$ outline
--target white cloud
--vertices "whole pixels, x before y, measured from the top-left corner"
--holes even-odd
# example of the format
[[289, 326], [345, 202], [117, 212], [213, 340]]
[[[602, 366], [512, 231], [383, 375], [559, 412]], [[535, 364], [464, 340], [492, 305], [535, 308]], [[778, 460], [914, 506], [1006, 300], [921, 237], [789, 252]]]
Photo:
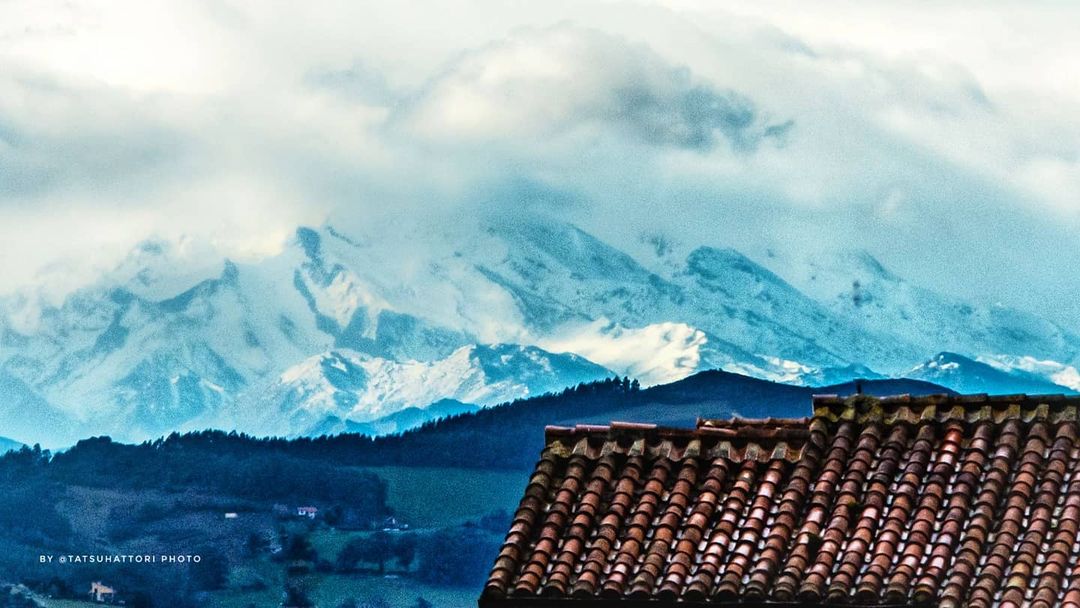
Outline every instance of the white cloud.
[[624, 328], [602, 319], [582, 326], [564, 328], [559, 335], [541, 340], [538, 345], [551, 352], [573, 352], [616, 372], [639, 379], [646, 386], [671, 382], [684, 378], [697, 371], [701, 356], [700, 350], [708, 340], [703, 332], [683, 323], [658, 323], [639, 328]]
[[[662, 3], [556, 2], [522, 5], [435, 0], [421, 13], [394, 3], [315, 0], [302, 7], [254, 2], [134, 0], [8, 1], [0, 8], [0, 292], [49, 281], [69, 287], [116, 263], [132, 244], [149, 237], [197, 239], [225, 255], [269, 254], [294, 225], [333, 214], [453, 218], [497, 207], [546, 208], [629, 248], [644, 230], [689, 243], [728, 245], [756, 254], [780, 246], [807, 251], [839, 245], [868, 248], [903, 275], [946, 291], [1020, 304], [1068, 320], [1080, 313], [1073, 270], [1080, 262], [1079, 83], [1072, 68], [1080, 54], [1071, 5], [1030, 10], [1019, 4], [952, 5], [835, 3], [808, 13], [784, 3]], [[766, 130], [793, 120], [784, 133]]]
[[725, 138], [737, 150], [754, 149], [762, 138], [781, 138], [790, 127], [790, 123], [765, 124], [753, 103], [734, 92], [719, 90], [707, 82], [697, 82], [688, 67], [672, 65], [648, 47], [595, 30], [563, 25], [543, 29], [518, 31], [504, 39], [462, 56], [441, 74], [429, 81], [416, 97], [406, 102], [395, 117], [412, 136], [460, 145], [499, 143], [508, 146], [566, 136], [580, 136], [576, 143], [601, 137], [613, 131], [638, 144], [708, 151]]

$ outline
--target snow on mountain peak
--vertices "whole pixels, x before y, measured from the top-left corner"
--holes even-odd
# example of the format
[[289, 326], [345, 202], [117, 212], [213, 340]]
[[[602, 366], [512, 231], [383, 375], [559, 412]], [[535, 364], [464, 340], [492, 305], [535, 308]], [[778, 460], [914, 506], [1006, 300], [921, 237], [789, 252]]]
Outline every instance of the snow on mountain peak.
[[[1016, 310], [961, 301], [916, 286], [891, 273], [866, 251], [808, 260], [769, 256], [764, 266], [735, 250], [720, 247], [676, 248], [668, 240], [652, 242], [648, 264], [572, 225], [541, 219], [517, 224], [485, 218], [445, 230], [407, 226], [353, 233], [333, 227], [299, 228], [283, 252], [253, 261], [208, 260], [195, 245], [147, 242], [113, 273], [51, 305], [17, 295], [0, 298], [0, 370], [36, 397], [23, 400], [72, 417], [89, 433], [113, 433], [136, 440], [174, 429], [210, 424], [288, 434], [365, 424], [394, 412], [447, 398], [483, 406], [617, 373], [636, 377], [646, 385], [673, 381], [705, 369], [718, 368], [783, 382], [813, 383], [904, 372], [929, 353], [952, 351], [919, 368], [919, 373], [955, 373], [1034, 388], [1080, 387], [1080, 337], [1036, 316]], [[16, 323], [21, 314], [35, 323]]]
[[540, 339], [539, 343], [549, 351], [577, 353], [618, 373], [636, 378], [645, 386], [672, 382], [686, 377], [700, 369], [701, 348], [709, 341], [704, 333], [684, 323], [657, 323], [638, 328], [626, 328], [602, 318], [592, 322], [564, 327], [555, 335]]
[[[977, 393], [982, 392], [1004, 394], [1019, 393], [1040, 394], [1065, 392], [1076, 389], [1054, 381], [1054, 372], [1064, 367], [1052, 362], [1041, 362], [1006, 356], [985, 356], [974, 359], [956, 353], [942, 352], [927, 361], [912, 368], [904, 376], [933, 382], [961, 392]], [[1064, 378], [1070, 377], [1067, 373]]]
[[916, 369], [954, 370], [959, 368], [962, 362], [971, 361], [966, 358], [960, 356], [954, 353], [941, 352], [926, 362], [915, 368]]
[[982, 355], [976, 359], [1000, 370], [1007, 372], [1020, 371], [1044, 378], [1055, 384], [1068, 388], [1074, 391], [1080, 391], [1080, 372], [1075, 366], [1063, 364], [1052, 360], [1043, 360], [1030, 356], [1002, 355]]
[[510, 345], [468, 345], [457, 349], [446, 358], [434, 361], [395, 361], [342, 349], [316, 355], [286, 370], [271, 385], [250, 393], [245, 408], [260, 421], [257, 425], [267, 432], [293, 434], [318, 425], [327, 417], [359, 423], [373, 421], [409, 407], [420, 407], [446, 399], [486, 406], [561, 389], [568, 385], [609, 377], [609, 371], [575, 355], [550, 353], [534, 347]]

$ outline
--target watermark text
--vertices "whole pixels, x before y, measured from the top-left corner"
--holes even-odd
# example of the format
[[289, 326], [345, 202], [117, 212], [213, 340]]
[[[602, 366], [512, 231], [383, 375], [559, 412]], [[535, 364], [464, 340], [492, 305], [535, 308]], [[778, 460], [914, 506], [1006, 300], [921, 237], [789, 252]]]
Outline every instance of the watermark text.
[[201, 555], [195, 554], [41, 554], [37, 557], [40, 564], [71, 564], [75, 565], [86, 564], [199, 564], [202, 560]]

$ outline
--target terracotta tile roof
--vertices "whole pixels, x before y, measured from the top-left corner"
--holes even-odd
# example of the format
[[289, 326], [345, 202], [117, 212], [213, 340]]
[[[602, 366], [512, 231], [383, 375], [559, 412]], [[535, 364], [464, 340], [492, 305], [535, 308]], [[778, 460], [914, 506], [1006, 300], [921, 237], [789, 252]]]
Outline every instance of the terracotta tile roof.
[[797, 420], [704, 420], [694, 429], [674, 430], [636, 424], [547, 428], [547, 441], [481, 597], [481, 605], [500, 606], [605, 603], [633, 604], [645, 600], [692, 604], [933, 605], [944, 607], [1080, 607], [1080, 442], [1078, 438], [1080, 398], [1057, 396], [946, 396], [878, 398], [815, 396], [813, 418]]

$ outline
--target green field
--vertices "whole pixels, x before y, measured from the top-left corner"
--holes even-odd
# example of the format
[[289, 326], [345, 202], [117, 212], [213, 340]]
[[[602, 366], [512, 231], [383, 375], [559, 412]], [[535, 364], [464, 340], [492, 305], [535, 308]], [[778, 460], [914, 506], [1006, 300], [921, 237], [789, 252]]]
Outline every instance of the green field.
[[[360, 606], [377, 606], [381, 608], [412, 608], [420, 596], [437, 608], [467, 608], [475, 605], [477, 591], [472, 589], [436, 587], [405, 578], [390, 576], [363, 575], [313, 574], [305, 578], [309, 595], [318, 608], [335, 608], [346, 598], [355, 599]], [[273, 608], [279, 606], [282, 598], [280, 588], [246, 592], [229, 590], [214, 593], [207, 607], [216, 608]], [[102, 605], [87, 601], [39, 598], [45, 608], [88, 608]]]
[[[499, 510], [512, 513], [516, 507], [527, 480], [527, 473], [479, 471], [448, 468], [366, 467], [363, 469], [376, 474], [387, 482], [388, 504], [394, 511], [399, 520], [409, 525], [411, 532], [457, 525]], [[311, 534], [311, 542], [320, 555], [333, 559], [352, 538], [371, 534], [367, 532], [328, 529], [318, 529]]]
[[474, 605], [478, 594], [472, 589], [434, 587], [405, 578], [388, 578], [373, 576], [347, 577], [335, 575], [327, 575], [319, 580], [312, 595], [320, 607], [332, 608], [345, 597], [352, 597], [359, 600], [361, 604], [380, 598], [385, 599], [391, 608], [406, 608], [414, 605], [418, 597], [423, 597], [438, 608], [460, 608]]
[[[360, 606], [375, 606], [390, 608], [411, 608], [420, 596], [437, 608], [463, 608], [475, 606], [477, 591], [472, 589], [434, 587], [405, 578], [385, 577], [372, 575], [348, 576], [334, 574], [316, 575], [306, 577], [309, 596], [315, 603], [317, 608], [336, 608], [344, 599], [355, 599]], [[280, 590], [266, 590], [259, 592], [239, 592], [227, 591], [214, 594], [211, 606], [215, 608], [247, 608], [251, 606], [273, 608], [281, 602]], [[54, 608], [83, 608], [87, 603], [59, 604]]]
[[529, 472], [523, 471], [512, 472], [475, 470], [450, 468], [388, 467], [364, 467], [382, 478], [388, 483], [388, 503], [400, 519], [415, 529], [455, 525], [500, 509], [512, 512], [517, 506], [529, 477]]
[[[513, 512], [528, 477], [528, 472], [495, 472], [448, 468], [364, 467], [387, 481], [388, 503], [400, 521], [409, 525], [411, 533], [461, 524], [498, 510]], [[372, 574], [350, 575], [314, 573], [304, 577], [306, 589], [319, 608], [335, 608], [346, 598], [355, 599], [361, 605], [395, 608], [411, 608], [421, 596], [437, 608], [467, 608], [475, 605], [478, 589], [431, 586], [398, 574], [383, 576]], [[276, 607], [281, 599], [280, 584], [259, 592], [223, 591], [214, 594], [212, 606], [216, 608]], [[372, 533], [321, 528], [311, 532], [310, 540], [320, 556], [332, 561], [350, 539]], [[265, 575], [267, 569], [251, 565]]]
[[[401, 523], [408, 525], [408, 530], [394, 533], [422, 537], [443, 528], [451, 528], [497, 511], [513, 512], [528, 477], [528, 472], [499, 472], [441, 468], [371, 467], [363, 469], [378, 475], [387, 482], [387, 503]], [[471, 587], [441, 587], [420, 582], [393, 563], [388, 563], [389, 573], [384, 576], [373, 572], [354, 574], [312, 572], [301, 577], [302, 587], [319, 608], [337, 608], [345, 599], [354, 599], [359, 606], [378, 608], [413, 608], [420, 596], [437, 608], [463, 608], [475, 605], [478, 589]], [[264, 556], [254, 559], [248, 558], [231, 569], [228, 588], [211, 594], [207, 605], [216, 608], [275, 608], [282, 602], [285, 577], [282, 564]], [[105, 534], [102, 526], [110, 507], [124, 497], [112, 491], [79, 489], [69, 494], [72, 505], [64, 505], [64, 511], [76, 528], [91, 534]], [[309, 538], [320, 559], [333, 563], [350, 539], [374, 533], [370, 531], [339, 530], [320, 524], [311, 527]], [[84, 601], [39, 598], [47, 608], [84, 608], [99, 605]], [[239, 521], [249, 522], [270, 516], [252, 512]], [[221, 528], [216, 512], [214, 520], [202, 523]], [[307, 528], [306, 522], [293, 522], [289, 525]], [[266, 588], [258, 589], [251, 581], [260, 581]], [[229, 545], [240, 545], [243, 539], [232, 539]], [[273, 527], [269, 519], [260, 526]], [[410, 569], [413, 573], [418, 565], [414, 562]], [[142, 499], [160, 498], [154, 494]], [[238, 548], [233, 555], [243, 555]]]
[[330, 529], [321, 529], [313, 531], [310, 535], [310, 540], [314, 548], [320, 556], [333, 560], [338, 555], [348, 542], [354, 538], [371, 535], [371, 532], [361, 531], [346, 531]]

